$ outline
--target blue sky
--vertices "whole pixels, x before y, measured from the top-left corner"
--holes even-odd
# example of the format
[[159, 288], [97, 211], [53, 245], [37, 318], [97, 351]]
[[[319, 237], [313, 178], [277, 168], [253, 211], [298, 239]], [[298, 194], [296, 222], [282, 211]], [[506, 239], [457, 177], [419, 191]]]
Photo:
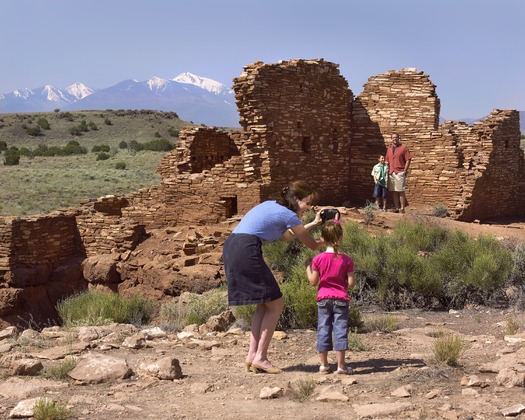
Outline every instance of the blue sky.
[[495, 108], [525, 110], [525, 0], [0, 0], [0, 34], [2, 41], [0, 52], [0, 94], [23, 88], [34, 88], [49, 84], [62, 88], [79, 81], [93, 88], [105, 88], [126, 79], [146, 80], [154, 76], [170, 79], [185, 71], [213, 79], [230, 86], [246, 65], [256, 61], [269, 63], [296, 58], [320, 58], [337, 63], [354, 94], [358, 95], [369, 77], [391, 70], [414, 67], [430, 76], [441, 100], [441, 116], [447, 119], [476, 118], [485, 116]]

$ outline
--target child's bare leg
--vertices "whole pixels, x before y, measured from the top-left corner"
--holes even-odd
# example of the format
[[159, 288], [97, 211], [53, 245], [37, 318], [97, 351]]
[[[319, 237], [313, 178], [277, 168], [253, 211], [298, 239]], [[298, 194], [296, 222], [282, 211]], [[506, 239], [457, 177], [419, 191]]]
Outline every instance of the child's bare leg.
[[338, 367], [338, 369], [346, 370], [345, 354], [345, 350], [337, 350], [336, 352], [336, 356]]
[[328, 367], [329, 363], [328, 362], [328, 352], [319, 352], [320, 360], [320, 362], [321, 366]]
[[383, 200], [383, 209], [386, 210], [387, 208], [387, 200], [385, 197]]

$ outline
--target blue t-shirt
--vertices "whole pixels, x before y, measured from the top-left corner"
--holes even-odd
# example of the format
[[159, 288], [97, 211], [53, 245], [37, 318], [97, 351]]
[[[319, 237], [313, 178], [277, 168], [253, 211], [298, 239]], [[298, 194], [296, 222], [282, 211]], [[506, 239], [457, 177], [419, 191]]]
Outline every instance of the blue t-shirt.
[[279, 239], [289, 228], [303, 224], [296, 213], [272, 200], [262, 203], [249, 210], [241, 220], [232, 233], [242, 233], [255, 235], [264, 241], [270, 241]]

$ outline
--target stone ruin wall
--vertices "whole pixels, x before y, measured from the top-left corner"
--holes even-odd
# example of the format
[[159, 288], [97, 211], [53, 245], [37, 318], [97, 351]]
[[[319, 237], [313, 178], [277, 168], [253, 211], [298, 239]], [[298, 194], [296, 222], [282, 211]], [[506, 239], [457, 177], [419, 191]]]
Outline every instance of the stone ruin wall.
[[[361, 94], [356, 98], [353, 108], [354, 129], [351, 142], [351, 166], [352, 202], [361, 205], [368, 200], [373, 201], [372, 194], [374, 185], [371, 173], [373, 166], [377, 164], [379, 154], [385, 155], [386, 149], [390, 144], [390, 136], [393, 131], [400, 133], [402, 143], [408, 146], [413, 158], [412, 164], [417, 165], [418, 156], [414, 153], [412, 145], [430, 138], [431, 131], [437, 129], [439, 115], [440, 103], [435, 92], [435, 86], [424, 73], [413, 69], [403, 69], [399, 71], [392, 71], [369, 78]], [[409, 176], [409, 187], [411, 180]]]
[[[519, 115], [517, 111], [494, 111], [485, 119], [470, 126], [465, 123], [447, 122], [439, 126], [440, 103], [433, 84], [425, 74], [414, 69], [403, 69], [370, 78], [354, 104], [354, 129], [351, 146], [352, 180], [352, 201], [357, 204], [372, 200], [373, 181], [370, 172], [379, 154], [384, 154], [390, 143], [390, 134], [395, 131], [400, 134], [402, 142], [409, 148], [412, 158], [407, 185], [407, 198], [410, 204], [426, 207], [442, 204], [447, 207], [451, 216], [460, 220], [488, 219], [504, 215], [519, 215], [525, 202], [525, 182], [521, 176], [509, 180], [508, 171], [512, 167], [518, 173], [524, 173], [524, 156], [520, 144]], [[487, 204], [494, 201], [496, 196], [498, 205]]]
[[293, 179], [304, 179], [322, 194], [322, 202], [340, 206], [349, 197], [350, 149], [352, 92], [348, 88], [348, 82], [340, 75], [337, 64], [318, 59], [284, 61], [274, 64], [265, 64], [257, 62], [245, 67], [241, 75], [235, 79], [233, 85], [240, 114], [240, 122], [243, 129], [262, 152], [264, 165], [261, 170], [262, 198], [267, 198], [279, 191]]

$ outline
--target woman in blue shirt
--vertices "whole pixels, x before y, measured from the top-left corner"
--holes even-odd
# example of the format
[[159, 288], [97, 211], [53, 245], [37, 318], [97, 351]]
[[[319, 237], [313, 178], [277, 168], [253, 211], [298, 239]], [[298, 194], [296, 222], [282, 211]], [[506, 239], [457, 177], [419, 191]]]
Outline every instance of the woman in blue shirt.
[[254, 372], [279, 373], [280, 369], [272, 365], [267, 358], [268, 348], [284, 305], [281, 291], [271, 271], [265, 262], [262, 253], [262, 242], [280, 239], [285, 240], [298, 239], [312, 250], [319, 249], [321, 240], [315, 240], [307, 230], [322, 223], [319, 211], [311, 223], [303, 225], [300, 218], [316, 204], [317, 195], [304, 181], [294, 181], [282, 190], [280, 198], [266, 201], [256, 206], [246, 213], [224, 244], [223, 258], [228, 287], [228, 302], [230, 306], [257, 305], [252, 319], [249, 351], [245, 361], [245, 370]]

